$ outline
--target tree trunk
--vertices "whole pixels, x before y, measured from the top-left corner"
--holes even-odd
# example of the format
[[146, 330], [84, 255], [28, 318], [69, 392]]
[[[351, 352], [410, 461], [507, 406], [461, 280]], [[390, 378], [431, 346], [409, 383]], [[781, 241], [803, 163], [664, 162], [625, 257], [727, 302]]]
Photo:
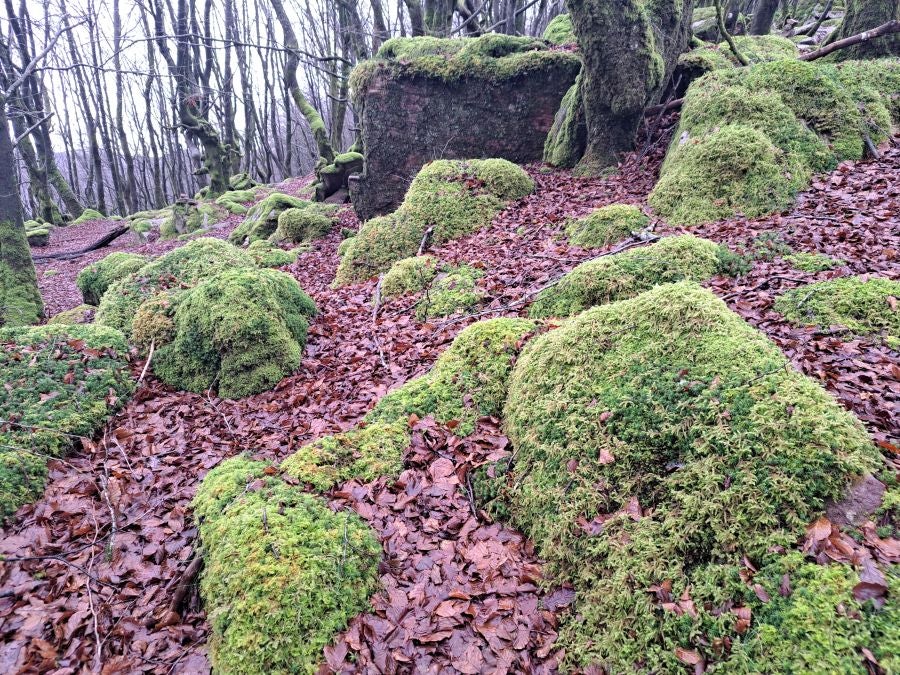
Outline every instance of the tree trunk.
[[757, 0], [749, 32], [752, 35], [766, 35], [770, 33], [776, 12], [779, 6], [780, 0]]
[[[847, 0], [845, 16], [841, 24], [829, 38], [828, 43], [830, 43], [859, 34], [894, 20], [900, 20], [900, 0]], [[860, 59], [869, 59], [892, 56], [900, 56], [900, 34], [892, 34], [858, 44], [840, 51], [834, 56], [837, 60]]]
[[586, 152], [579, 165], [584, 173], [595, 173], [618, 162], [621, 155], [632, 149], [635, 135], [646, 107], [657, 102], [680, 54], [686, 47], [689, 33], [692, 3], [664, 0], [653, 5], [634, 0], [569, 0], [568, 5], [584, 61], [583, 95], [588, 136]]
[[6, 101], [0, 98], [0, 326], [28, 325], [36, 323], [42, 318], [43, 307], [23, 223], [19, 191], [16, 178], [15, 161], [6, 110]]

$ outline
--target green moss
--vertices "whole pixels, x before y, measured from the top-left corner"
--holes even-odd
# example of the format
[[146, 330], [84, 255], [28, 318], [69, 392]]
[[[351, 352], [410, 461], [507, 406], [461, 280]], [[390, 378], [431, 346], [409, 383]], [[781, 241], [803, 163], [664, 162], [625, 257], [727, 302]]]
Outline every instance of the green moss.
[[185, 238], [190, 235], [207, 229], [221, 221], [226, 215], [224, 209], [215, 204], [202, 203], [196, 206], [188, 205], [181, 207], [177, 206], [173, 208], [184, 208], [183, 232], [175, 228], [174, 212], [160, 224], [160, 237], [166, 239], [178, 237]]
[[229, 242], [239, 245], [270, 237], [276, 231], [279, 216], [284, 210], [292, 208], [303, 208], [309, 205], [307, 201], [281, 193], [272, 193], [256, 204], [249, 210], [245, 219], [229, 236]]
[[209, 647], [213, 669], [224, 674], [315, 673], [323, 659], [323, 648], [344, 628], [352, 617], [370, 607], [368, 600], [379, 586], [378, 574], [381, 546], [371, 529], [354, 513], [333, 513], [324, 501], [265, 474], [266, 464], [238, 457], [223, 462], [206, 476], [193, 502], [206, 562], [199, 586], [211, 628]]
[[584, 114], [581, 86], [582, 87], [583, 76], [580, 72], [574, 84], [568, 90], [561, 101], [559, 110], [556, 114], [552, 125], [545, 140], [543, 152], [543, 161], [552, 166], [568, 168], [574, 167], [583, 156], [587, 141], [587, 130]]
[[520, 168], [505, 160], [438, 160], [423, 166], [410, 186], [403, 202], [395, 213], [367, 221], [344, 251], [334, 283], [341, 285], [364, 279], [387, 269], [396, 261], [416, 254], [425, 233], [431, 228], [430, 241], [437, 244], [463, 236], [489, 224], [509, 200], [521, 198], [534, 190], [534, 181]]
[[897, 306], [900, 301], [900, 282], [881, 278], [846, 277], [802, 286], [787, 292], [776, 300], [774, 308], [792, 322], [823, 327], [842, 326], [852, 333], [862, 335], [882, 335], [890, 344], [900, 339], [900, 310]]
[[[793, 370], [779, 349], [708, 291], [689, 281], [659, 286], [631, 299], [591, 309], [526, 344], [511, 376], [505, 412], [506, 431], [516, 450], [502, 492], [512, 522], [534, 541], [549, 583], [572, 582], [577, 592], [576, 605], [564, 621], [556, 646], [565, 650], [564, 670], [596, 664], [611, 672], [682, 672], [676, 649], [697, 649], [709, 665], [719, 660], [714, 639], [738, 640], [732, 607], [741, 607], [752, 591], [739, 577], [746, 560], [759, 567], [776, 555], [774, 547], [793, 545], [829, 499], [839, 496], [851, 478], [873, 470], [881, 461], [863, 426], [815, 382]], [[665, 607], [666, 597], [692, 600], [691, 613]]]
[[221, 398], [238, 398], [268, 390], [299, 367], [309, 320], [315, 313], [315, 305], [291, 276], [274, 270], [240, 269], [224, 271], [203, 280], [180, 298], [174, 314], [175, 338], [159, 348], [153, 365], [155, 373], [165, 382], [177, 388], [200, 393], [216, 387]]
[[229, 186], [232, 191], [246, 191], [251, 190], [257, 186], [256, 182], [252, 179], [248, 173], [244, 172], [233, 175], [229, 178]]
[[393, 423], [406, 420], [412, 413], [421, 418], [431, 415], [440, 423], [459, 421], [454, 432], [463, 437], [473, 432], [476, 420], [483, 416], [499, 416], [506, 396], [507, 384], [514, 359], [524, 338], [536, 328], [536, 323], [525, 319], [500, 318], [477, 322], [461, 332], [428, 373], [411, 381], [382, 398], [365, 419], [369, 422]]
[[266, 240], [257, 240], [250, 244], [247, 249], [248, 254], [253, 258], [257, 265], [262, 268], [273, 268], [280, 267], [291, 264], [297, 260], [298, 255], [297, 251], [286, 251]]
[[[735, 36], [734, 39], [739, 51], [753, 64], [767, 62], [794, 59], [798, 56], [797, 46], [787, 38], [770, 34], [771, 35], [747, 36]], [[727, 43], [719, 43], [719, 48], [728, 55], [734, 65], [738, 65], [736, 59], [728, 48]]]
[[0, 328], [0, 366], [4, 386], [0, 390], [0, 516], [6, 516], [41, 494], [47, 474], [46, 460], [62, 456], [79, 436], [91, 437], [107, 418], [131, 393], [133, 384], [125, 357], [128, 347], [119, 331], [92, 325], [56, 325], [31, 328]]
[[24, 230], [11, 221], [0, 221], [0, 327], [19, 326], [37, 323], [42, 316], [43, 304], [37, 284], [36, 274]]
[[753, 238], [750, 245], [751, 255], [755, 260], [772, 261], [780, 257], [785, 257], [791, 253], [792, 249], [784, 240], [779, 232], [773, 232], [771, 231], [762, 233]]
[[785, 261], [789, 262], [793, 268], [810, 273], [814, 273], [834, 269], [843, 265], [844, 261], [819, 253], [798, 252], [793, 254], [784, 256]]
[[26, 231], [26, 236], [29, 246], [36, 247], [40, 247], [47, 246], [49, 242], [50, 230], [47, 228], [38, 228]]
[[151, 346], [161, 346], [174, 340], [176, 332], [174, 320], [175, 314], [179, 301], [184, 297], [184, 292], [177, 291], [163, 291], [151, 297], [140, 305], [134, 316], [131, 327], [131, 341], [144, 353], [148, 352]]
[[596, 209], [585, 217], [570, 222], [566, 228], [566, 232], [572, 245], [579, 246], [583, 248], [596, 248], [603, 247], [622, 240], [640, 231], [648, 225], [651, 220], [637, 207], [632, 205], [618, 204], [613, 204]]
[[571, 19], [568, 14], [560, 14], [552, 19], [547, 26], [543, 34], [543, 39], [555, 45], [564, 45], [577, 44], [577, 39], [575, 35]]
[[89, 304], [82, 304], [71, 309], [63, 311], [48, 319], [47, 325], [61, 325], [84, 324], [91, 323], [96, 307]]
[[138, 254], [122, 252], [114, 252], [81, 270], [76, 279], [76, 284], [79, 289], [86, 304], [93, 305], [99, 305], [102, 297], [111, 284], [135, 272], [148, 263], [148, 258]]
[[381, 289], [383, 298], [391, 298], [408, 293], [421, 291], [428, 287], [437, 275], [440, 267], [437, 259], [429, 255], [422, 255], [401, 259], [394, 263], [382, 278]]
[[290, 208], [281, 212], [277, 221], [277, 228], [271, 236], [272, 241], [287, 241], [293, 243], [305, 243], [323, 237], [329, 232], [334, 222], [332, 218], [320, 214], [309, 208]]
[[36, 230], [39, 229], [46, 228], [47, 226], [36, 220], [25, 220], [23, 224], [26, 231]]
[[75, 225], [94, 220], [100, 220], [105, 219], [105, 216], [100, 212], [94, 209], [87, 208], [82, 211], [82, 213], [71, 223]]
[[95, 320], [99, 323], [118, 329], [130, 337], [132, 321], [137, 310], [144, 301], [163, 291], [187, 289], [195, 285], [201, 280], [225, 270], [254, 268], [255, 264], [252, 257], [245, 252], [221, 240], [210, 238], [198, 238], [150, 262], [131, 274], [111, 284], [102, 297]]
[[318, 491], [323, 492], [350, 479], [358, 479], [362, 482], [369, 482], [381, 476], [397, 477], [403, 468], [402, 455], [409, 443], [409, 432], [405, 419], [391, 424], [374, 423], [340, 434], [321, 438], [305, 446], [285, 459], [280, 466], [282, 472]]
[[718, 271], [719, 248], [715, 243], [688, 234], [664, 238], [648, 246], [637, 248], [583, 263], [569, 272], [555, 285], [540, 293], [530, 308], [529, 315], [536, 318], [555, 316], [560, 317], [571, 316], [593, 306], [633, 297], [657, 285], [683, 280], [703, 281]]
[[355, 241], [355, 235], [346, 238], [342, 240], [337, 249], [337, 253], [339, 257], [342, 257], [347, 254], [347, 253], [353, 245]]
[[480, 270], [467, 266], [461, 266], [437, 275], [420, 300], [416, 308], [416, 316], [421, 322], [430, 318], [443, 317], [461, 311], [469, 310], [483, 298], [484, 294], [477, 286], [477, 280], [484, 276]]

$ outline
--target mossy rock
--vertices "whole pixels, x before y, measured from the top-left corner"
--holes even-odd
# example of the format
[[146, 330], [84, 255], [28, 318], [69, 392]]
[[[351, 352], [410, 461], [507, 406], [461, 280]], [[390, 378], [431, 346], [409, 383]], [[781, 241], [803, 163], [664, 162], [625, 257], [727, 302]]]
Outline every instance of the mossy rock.
[[169, 344], [158, 345], [153, 367], [159, 379], [176, 388], [201, 393], [216, 387], [221, 398], [239, 398], [268, 390], [299, 367], [309, 321], [316, 311], [314, 303], [291, 276], [275, 270], [248, 269], [226, 270], [202, 280], [179, 299], [174, 314], [174, 338]]
[[128, 276], [147, 264], [149, 258], [138, 254], [122, 252], [114, 252], [100, 260], [89, 265], [80, 271], [76, 279], [76, 284], [79, 289], [86, 304], [93, 305], [99, 305], [102, 297], [110, 286], [115, 282]]
[[247, 252], [254, 260], [259, 267], [264, 268], [276, 268], [295, 263], [299, 255], [296, 250], [288, 251], [283, 249], [266, 240], [256, 240], [247, 247]]
[[584, 248], [597, 248], [607, 246], [622, 240], [644, 229], [649, 224], [650, 220], [637, 206], [622, 204], [612, 204], [595, 210], [585, 217], [571, 221], [566, 228], [566, 232], [572, 245]]
[[563, 97], [544, 144], [543, 155], [543, 161], [551, 166], [569, 168], [574, 167], [584, 154], [587, 141], [587, 128], [584, 113], [582, 94], [582, 82], [583, 76], [581, 71], [575, 81]]
[[126, 358], [127, 346], [121, 333], [101, 326], [56, 324], [36, 327], [0, 329], [0, 369], [5, 387], [0, 402], [0, 516], [8, 516], [20, 506], [33, 500], [41, 494], [46, 480], [48, 459], [62, 457], [78, 436], [90, 437], [129, 396], [134, 386]]
[[421, 321], [433, 318], [444, 317], [460, 311], [468, 311], [484, 298], [484, 293], [477, 287], [477, 281], [483, 276], [483, 272], [475, 268], [463, 265], [438, 274], [416, 306], [416, 316]]
[[489, 224], [507, 203], [531, 193], [534, 189], [534, 182], [523, 169], [503, 159], [479, 160], [438, 160], [425, 165], [413, 180], [400, 207], [392, 214], [368, 220], [346, 248], [337, 272], [336, 286], [362, 280], [387, 269], [396, 261], [416, 254], [425, 233], [431, 228], [430, 241], [437, 244], [461, 237]]
[[47, 320], [47, 325], [66, 325], [87, 324], [92, 322], [97, 308], [93, 305], [87, 304], [82, 304], [71, 309], [60, 312]]
[[580, 264], [568, 273], [556, 284], [541, 292], [529, 309], [529, 315], [534, 318], [571, 316], [591, 307], [633, 297], [655, 286], [683, 280], [703, 281], [717, 273], [719, 264], [719, 248], [714, 242], [689, 235], [679, 235], [664, 238], [648, 246], [633, 249]]
[[275, 242], [286, 241], [292, 243], [305, 243], [325, 236], [330, 230], [334, 222], [333, 218], [317, 213], [315, 209], [306, 208], [290, 208], [282, 211], [277, 220], [277, 228], [271, 236], [271, 240]]
[[[529, 342], [521, 352], [509, 381], [504, 425], [515, 452], [498, 497], [511, 521], [535, 543], [548, 584], [573, 583], [577, 602], [564, 619], [556, 647], [566, 650], [561, 669], [572, 670], [598, 663], [609, 672], [682, 672], [679, 650], [696, 650], [708, 666], [723, 660], [715, 641], [741, 642], [733, 609], [749, 605], [756, 593], [741, 577], [751, 565], [759, 569], [779, 558], [781, 551], [796, 544], [830, 499], [838, 498], [852, 479], [876, 469], [881, 459], [863, 426], [817, 383], [795, 371], [778, 348], [712, 294], [691, 281], [658, 286], [634, 298], [593, 308]], [[690, 602], [690, 611], [668, 610], [668, 603]]]
[[553, 18], [548, 24], [543, 34], [543, 39], [554, 45], [577, 45], [577, 40], [569, 14], [565, 13]]
[[309, 205], [309, 201], [281, 193], [272, 193], [253, 206], [248, 212], [246, 218], [229, 236], [229, 241], [237, 245], [248, 243], [261, 239], [268, 239], [277, 229], [279, 215], [286, 209], [297, 208], [301, 209]]
[[428, 287], [437, 275], [440, 269], [439, 261], [431, 255], [422, 255], [401, 259], [394, 263], [382, 278], [381, 287], [382, 296], [388, 299], [408, 293], [421, 291]]
[[351, 479], [369, 482], [381, 476], [398, 477], [403, 467], [402, 456], [409, 443], [410, 436], [406, 419], [391, 423], [372, 423], [344, 433], [321, 438], [305, 446], [285, 459], [280, 466], [281, 472], [321, 493], [337, 485]]
[[248, 211], [247, 203], [255, 201], [255, 192], [249, 188], [242, 190], [234, 190], [226, 192], [217, 198], [214, 203], [228, 210], [231, 214], [240, 215], [245, 215]]
[[50, 229], [45, 227], [40, 227], [35, 229], [26, 230], [26, 236], [29, 246], [34, 247], [43, 247], [49, 245]]
[[82, 212], [76, 219], [72, 221], [72, 224], [77, 225], [90, 221], [97, 220], [102, 220], [107, 218], [102, 213], [97, 210], [89, 208], [85, 208]]
[[508, 379], [522, 342], [538, 325], [527, 319], [499, 318], [476, 323], [459, 333], [449, 348], [441, 354], [433, 368], [423, 376], [414, 379], [382, 398], [366, 418], [367, 423], [391, 423], [407, 420], [412, 413], [421, 418], [431, 415], [440, 423], [458, 422], [453, 431], [463, 437], [473, 432], [478, 417], [499, 415], [506, 397]]
[[257, 183], [252, 179], [248, 173], [245, 172], [233, 175], [229, 179], [229, 186], [231, 191], [247, 191], [252, 189], [257, 186]]
[[845, 277], [801, 286], [785, 293], [776, 300], [774, 308], [792, 322], [807, 325], [815, 325], [825, 328], [839, 325], [855, 335], [881, 335], [895, 350], [900, 347], [900, 282], [882, 278]]
[[[209, 228], [221, 221], [225, 216], [224, 209], [216, 204], [202, 203], [197, 205], [174, 206], [168, 217], [164, 219], [160, 225], [160, 235], [161, 239], [183, 238]], [[179, 231], [175, 225], [175, 209], [184, 209], [183, 231]]]
[[167, 344], [174, 340], [176, 333], [174, 317], [178, 304], [185, 295], [183, 291], [163, 291], [151, 297], [140, 305], [135, 314], [131, 326], [131, 341], [142, 353], [148, 353], [151, 347]]
[[799, 252], [784, 256], [784, 260], [789, 263], [793, 268], [810, 273], [814, 273], [834, 269], [843, 265], [844, 261], [819, 253]]
[[382, 549], [373, 531], [353, 512], [333, 512], [324, 501], [267, 474], [268, 465], [241, 456], [224, 461], [206, 475], [193, 502], [205, 563], [199, 586], [211, 628], [209, 648], [213, 669], [223, 674], [315, 673], [323, 660], [323, 650], [352, 618], [369, 608], [369, 598], [379, 587], [378, 567]]
[[877, 70], [849, 64], [843, 71], [832, 65], [811, 63], [788, 59], [757, 64], [748, 68], [714, 71], [692, 83], [687, 93], [680, 123], [649, 201], [653, 208], [672, 223], [690, 225], [726, 218], [738, 214], [755, 217], [785, 209], [792, 204], [798, 191], [807, 186], [813, 173], [831, 170], [841, 160], [862, 158], [864, 135], [868, 135], [876, 142], [885, 139], [890, 128], [893, 94], [900, 78], [896, 60], [884, 60], [885, 75], [877, 75]]
[[163, 291], [188, 289], [204, 279], [226, 270], [255, 268], [254, 259], [244, 251], [222, 240], [211, 238], [198, 238], [152, 261], [125, 277], [111, 284], [103, 295], [95, 319], [97, 323], [119, 329], [127, 336], [131, 336], [131, 327], [135, 314], [142, 303]]

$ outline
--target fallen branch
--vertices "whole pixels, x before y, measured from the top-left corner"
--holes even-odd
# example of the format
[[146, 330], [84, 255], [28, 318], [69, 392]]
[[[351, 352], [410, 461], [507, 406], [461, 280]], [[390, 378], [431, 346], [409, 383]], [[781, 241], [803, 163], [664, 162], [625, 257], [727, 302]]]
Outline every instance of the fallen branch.
[[63, 260], [72, 259], [106, 246], [116, 239], [129, 231], [129, 226], [120, 226], [92, 244], [76, 251], [64, 252], [39, 256], [32, 256], [32, 260], [36, 263], [51, 260]]
[[146, 374], [153, 357], [155, 348], [155, 340], [152, 340], [149, 351], [148, 357], [143, 368], [138, 380], [137, 381], [137, 385], [139, 386], [143, 380]]
[[685, 98], [677, 98], [666, 103], [652, 106], [645, 109], [644, 116], [651, 116], [655, 114], [667, 112], [673, 110], [680, 109], [684, 102]]
[[417, 256], [421, 256], [427, 248], [434, 228], [433, 224], [427, 228], [423, 235], [420, 245], [418, 249]]
[[800, 56], [798, 60], [805, 61], [810, 61], [818, 59], [828, 55], [836, 51], [862, 43], [882, 36], [900, 32], [900, 20], [893, 20], [872, 29], [834, 42], [820, 49]]
[[202, 566], [203, 560], [202, 556], [198, 552], [195, 556], [174, 585], [169, 588], [174, 592], [169, 604], [168, 611], [180, 614], [180, 608], [188, 591], [198, 574]]

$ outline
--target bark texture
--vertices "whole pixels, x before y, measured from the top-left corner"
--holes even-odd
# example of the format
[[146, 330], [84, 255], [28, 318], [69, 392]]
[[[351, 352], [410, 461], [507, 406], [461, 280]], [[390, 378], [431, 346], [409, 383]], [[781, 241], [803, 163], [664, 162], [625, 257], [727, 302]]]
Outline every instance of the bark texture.
[[583, 93], [588, 134], [586, 151], [580, 166], [588, 174], [616, 164], [621, 154], [632, 149], [635, 134], [646, 107], [657, 102], [668, 78], [674, 69], [678, 57], [687, 45], [692, 9], [691, 0], [658, 0], [651, 2], [636, 0], [569, 0], [568, 4], [574, 28], [583, 56], [585, 68]]
[[[845, 16], [841, 24], [828, 40], [829, 43], [859, 34], [894, 20], [900, 20], [900, 0], [847, 0]], [[900, 34], [894, 33], [841, 50], [835, 54], [835, 60], [868, 59], [892, 56], [900, 56]]]

